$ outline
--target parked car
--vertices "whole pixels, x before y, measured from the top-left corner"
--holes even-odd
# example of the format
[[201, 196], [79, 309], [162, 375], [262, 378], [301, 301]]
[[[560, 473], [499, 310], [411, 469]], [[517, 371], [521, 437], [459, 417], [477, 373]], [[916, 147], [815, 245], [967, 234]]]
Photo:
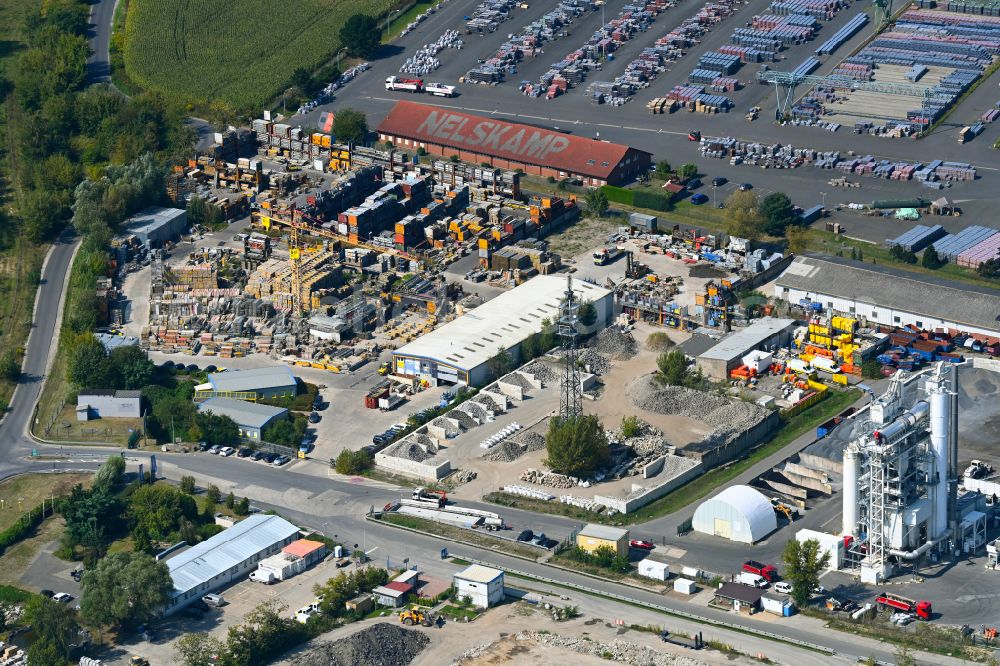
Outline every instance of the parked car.
[[291, 458], [285, 455], [278, 455], [273, 462], [273, 465], [277, 466], [281, 466], [289, 462], [290, 462]]
[[690, 202], [695, 205], [700, 205], [705, 203], [709, 200], [708, 196], [702, 193], [697, 193], [690, 198]]
[[217, 445], [214, 445], [209, 448], [208, 452], [213, 455], [218, 455], [222, 449], [223, 448]]
[[742, 183], [739, 187], [740, 192], [741, 191], [749, 191], [753, 189], [753, 185], [750, 183]]
[[532, 530], [526, 529], [521, 531], [517, 537], [517, 541], [524, 542], [531, 541], [534, 535]]
[[198, 442], [198, 450], [201, 451], [208, 451], [208, 442]]
[[226, 604], [224, 597], [220, 594], [205, 594], [201, 599], [205, 604], [211, 607], [220, 607]]
[[309, 423], [313, 423], [313, 424], [317, 423], [321, 420], [321, 416], [315, 411], [310, 413], [308, 419]]
[[74, 596], [70, 594], [61, 592], [54, 594], [51, 598], [55, 601], [62, 603], [67, 603], [74, 599]]
[[252, 456], [253, 450], [249, 447], [241, 447], [237, 453], [238, 457], [244, 458]]
[[235, 452], [235, 448], [227, 446], [222, 448], [219, 452], [219, 456], [227, 457], [232, 456]]
[[250, 456], [252, 460], [257, 461], [258, 461], [264, 458], [265, 454], [264, 452], [260, 451], [254, 451], [251, 456]]
[[719, 176], [712, 179], [712, 185], [718, 187], [725, 185], [728, 181], [728, 179], [724, 177]]
[[702, 186], [702, 181], [697, 178], [692, 178], [686, 183], [686, 187], [690, 190], [696, 189]]
[[774, 590], [779, 593], [784, 594], [791, 594], [792, 590], [792, 586], [786, 582], [782, 581], [774, 584]]
[[634, 548], [638, 548], [641, 550], [652, 550], [657, 547], [650, 541], [644, 541], [641, 539], [633, 539], [627, 543]]
[[263, 460], [268, 463], [273, 463], [276, 458], [277, 458], [277, 454], [272, 453], [268, 453], [264, 456]]

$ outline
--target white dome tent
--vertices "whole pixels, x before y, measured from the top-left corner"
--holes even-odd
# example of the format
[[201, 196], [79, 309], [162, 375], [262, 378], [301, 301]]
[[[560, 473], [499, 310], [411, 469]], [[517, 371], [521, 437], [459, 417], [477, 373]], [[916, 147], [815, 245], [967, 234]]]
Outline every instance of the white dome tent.
[[754, 489], [744, 485], [738, 485], [727, 488], [711, 499], [705, 501], [695, 511], [691, 525], [695, 531], [744, 543], [755, 543], [777, 529], [777, 522], [774, 509], [766, 496]]

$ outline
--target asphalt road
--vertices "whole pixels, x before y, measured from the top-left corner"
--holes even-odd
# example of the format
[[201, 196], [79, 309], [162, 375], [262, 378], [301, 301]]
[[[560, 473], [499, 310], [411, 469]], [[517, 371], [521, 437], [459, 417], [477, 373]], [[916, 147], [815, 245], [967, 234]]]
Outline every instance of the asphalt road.
[[0, 425], [0, 476], [9, 476], [16, 465], [14, 459], [30, 448], [27, 429], [46, 377], [51, 351], [58, 345], [58, 338], [56, 334], [66, 277], [77, 242], [69, 233], [64, 233], [55, 243], [46, 260], [36, 298], [35, 311], [22, 369], [22, 377], [12, 397], [10, 406]]
[[88, 30], [88, 37], [92, 52], [88, 61], [87, 68], [88, 82], [93, 83], [111, 81], [111, 72], [109, 48], [113, 25], [114, 11], [118, 0], [94, 0], [91, 7], [90, 24]]

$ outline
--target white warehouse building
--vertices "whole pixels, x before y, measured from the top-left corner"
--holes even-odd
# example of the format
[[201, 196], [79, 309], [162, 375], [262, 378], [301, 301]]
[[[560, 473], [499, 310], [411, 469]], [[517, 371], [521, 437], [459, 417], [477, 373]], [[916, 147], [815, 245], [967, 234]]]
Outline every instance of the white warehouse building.
[[871, 267], [832, 258], [797, 257], [775, 281], [775, 297], [796, 304], [803, 302], [819, 303], [822, 307], [872, 323], [900, 327], [910, 325], [926, 330], [953, 328], [969, 334], [979, 334], [995, 337], [1000, 333], [1000, 296], [989, 290], [933, 278], [916, 279], [912, 275], [883, 266]]
[[692, 527], [695, 531], [732, 540], [738, 542], [751, 544], [761, 540], [778, 528], [774, 509], [768, 498], [758, 491], [746, 485], [736, 485], [725, 489], [714, 497], [704, 502], [696, 509], [692, 521]]
[[[480, 386], [492, 379], [489, 363], [502, 347], [515, 361], [519, 360], [519, 346], [528, 337], [541, 331], [543, 319], [555, 325], [558, 318], [560, 304], [567, 289], [567, 278], [560, 276], [538, 276], [470, 311], [393, 352], [392, 368], [396, 375], [425, 379], [433, 384], [440, 382]], [[580, 326], [579, 330], [584, 333], [604, 328], [610, 320], [613, 308], [612, 291], [587, 282], [573, 280], [573, 293], [580, 303], [591, 302], [596, 310], [596, 320], [589, 326]]]

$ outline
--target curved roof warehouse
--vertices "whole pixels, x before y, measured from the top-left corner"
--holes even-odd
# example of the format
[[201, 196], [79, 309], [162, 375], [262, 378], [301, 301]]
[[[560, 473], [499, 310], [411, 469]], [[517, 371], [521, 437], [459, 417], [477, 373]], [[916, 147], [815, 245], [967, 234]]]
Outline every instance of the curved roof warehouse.
[[467, 114], [454, 110], [406, 101], [398, 101], [377, 129], [380, 139], [414, 148], [423, 148], [430, 153], [445, 156], [457, 155], [462, 160], [474, 163], [488, 162], [495, 167], [511, 169], [521, 168], [527, 173], [540, 176], [579, 177], [589, 185], [618, 184], [632, 180], [649, 169], [652, 155], [648, 152], [627, 146], [577, 136], [549, 129]]

